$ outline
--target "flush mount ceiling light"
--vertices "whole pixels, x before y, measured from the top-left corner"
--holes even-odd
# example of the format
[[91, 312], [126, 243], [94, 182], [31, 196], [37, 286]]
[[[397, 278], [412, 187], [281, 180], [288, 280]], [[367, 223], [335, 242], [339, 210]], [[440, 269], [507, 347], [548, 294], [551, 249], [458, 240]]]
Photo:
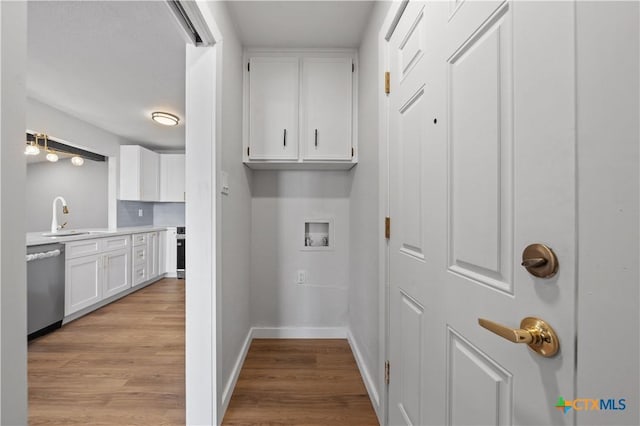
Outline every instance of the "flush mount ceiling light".
[[154, 121], [160, 124], [167, 126], [176, 126], [179, 122], [179, 118], [175, 115], [169, 113], [163, 112], [152, 112], [151, 117]]
[[78, 156], [73, 156], [71, 159], [71, 163], [75, 166], [81, 166], [84, 164], [84, 160], [82, 157]]

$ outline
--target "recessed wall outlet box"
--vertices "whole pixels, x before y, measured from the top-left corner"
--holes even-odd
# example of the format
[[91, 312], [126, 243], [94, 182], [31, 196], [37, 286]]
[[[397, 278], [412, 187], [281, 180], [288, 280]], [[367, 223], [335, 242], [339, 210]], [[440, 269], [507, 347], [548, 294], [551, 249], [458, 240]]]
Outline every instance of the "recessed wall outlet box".
[[306, 281], [306, 274], [304, 270], [298, 270], [297, 275], [297, 283], [300, 284], [304, 284]]
[[138, 209], [138, 215], [139, 217], [143, 217], [143, 209]]
[[228, 195], [230, 191], [229, 184], [229, 176], [227, 172], [222, 171], [221, 174], [221, 190], [222, 194]]

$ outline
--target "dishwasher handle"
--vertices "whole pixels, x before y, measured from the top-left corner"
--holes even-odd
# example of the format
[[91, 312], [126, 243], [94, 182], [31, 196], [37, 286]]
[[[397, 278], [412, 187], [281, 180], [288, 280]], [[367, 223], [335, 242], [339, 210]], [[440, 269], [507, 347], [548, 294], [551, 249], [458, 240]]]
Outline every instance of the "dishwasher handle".
[[61, 249], [55, 249], [57, 250], [53, 250], [49, 251], [30, 254], [26, 254], [26, 262], [54, 257], [58, 257], [61, 253]]

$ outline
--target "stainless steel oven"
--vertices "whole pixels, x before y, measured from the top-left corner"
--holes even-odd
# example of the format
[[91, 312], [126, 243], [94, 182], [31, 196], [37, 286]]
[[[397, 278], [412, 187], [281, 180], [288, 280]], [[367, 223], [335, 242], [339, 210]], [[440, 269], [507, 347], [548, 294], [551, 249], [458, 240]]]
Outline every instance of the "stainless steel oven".
[[186, 227], [177, 227], [177, 263], [176, 268], [177, 274], [177, 278], [181, 279], [185, 279], [185, 264], [186, 242]]

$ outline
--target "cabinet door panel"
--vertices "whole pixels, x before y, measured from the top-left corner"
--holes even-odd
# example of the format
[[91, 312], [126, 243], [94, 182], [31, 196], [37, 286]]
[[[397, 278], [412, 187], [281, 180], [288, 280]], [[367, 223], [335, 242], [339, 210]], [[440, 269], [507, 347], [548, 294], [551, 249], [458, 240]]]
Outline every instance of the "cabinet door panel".
[[130, 253], [128, 249], [123, 249], [117, 251], [111, 252], [104, 255], [105, 269], [105, 273], [103, 285], [103, 298], [105, 298], [119, 293], [131, 287], [130, 276]]
[[159, 200], [159, 155], [156, 153], [145, 149], [141, 149], [141, 200], [146, 201], [155, 201]]
[[302, 77], [303, 120], [302, 131], [302, 139], [304, 147], [304, 159], [323, 160], [350, 160], [352, 143], [352, 59], [347, 57], [317, 57], [319, 58], [303, 58]]
[[65, 303], [65, 315], [69, 315], [84, 308], [100, 301], [102, 294], [100, 285], [101, 281], [102, 266], [101, 255], [96, 255], [67, 260], [66, 264]]
[[275, 160], [298, 159], [298, 105], [299, 63], [298, 58], [284, 57], [255, 57], [250, 59], [251, 68], [249, 74], [249, 121], [250, 159], [268, 159]]
[[167, 202], [181, 202], [185, 201], [185, 154], [160, 154], [160, 200]]
[[159, 255], [158, 236], [158, 232], [148, 233], [147, 259], [148, 263], [147, 272], [148, 270], [148, 279], [156, 278], [159, 274]]

